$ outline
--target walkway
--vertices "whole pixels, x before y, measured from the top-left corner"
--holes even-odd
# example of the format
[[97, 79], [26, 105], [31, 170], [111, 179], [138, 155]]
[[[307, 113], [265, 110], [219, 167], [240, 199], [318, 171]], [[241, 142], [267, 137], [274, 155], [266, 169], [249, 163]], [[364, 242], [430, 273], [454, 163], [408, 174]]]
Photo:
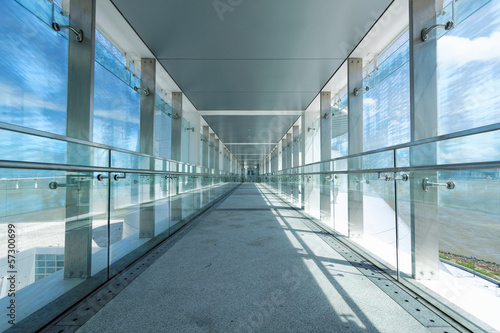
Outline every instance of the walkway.
[[[426, 309], [417, 311], [428, 317], [414, 316], [379, 287], [381, 282], [395, 290], [401, 290], [375, 271], [369, 276], [363, 270], [370, 272], [367, 265], [360, 263], [359, 270], [343, 257], [344, 247], [335, 241], [325, 242], [326, 236], [300, 215], [258, 184], [243, 184], [218, 206], [193, 223], [194, 227], [80, 328], [78, 332], [318, 332], [455, 332], [444, 321]], [[401, 291], [399, 297], [412, 298]]]

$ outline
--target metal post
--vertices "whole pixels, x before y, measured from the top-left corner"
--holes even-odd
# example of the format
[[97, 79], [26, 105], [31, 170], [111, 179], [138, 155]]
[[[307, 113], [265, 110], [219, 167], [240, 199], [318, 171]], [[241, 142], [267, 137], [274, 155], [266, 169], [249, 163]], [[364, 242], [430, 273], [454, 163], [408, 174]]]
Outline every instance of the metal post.
[[[300, 161], [299, 157], [300, 141], [299, 143], [300, 130], [298, 125], [294, 125], [292, 129], [293, 136], [292, 139], [293, 140], [292, 145], [293, 149], [292, 158], [292, 167], [295, 168], [299, 166]], [[298, 176], [294, 176], [293, 185], [292, 196], [293, 196], [292, 200], [295, 205], [300, 205], [299, 200], [300, 184]]]
[[208, 168], [209, 166], [208, 162], [209, 156], [209, 145], [208, 147], [209, 141], [208, 143], [209, 137], [209, 126], [203, 126], [202, 130], [203, 132], [202, 156], [202, 163], [203, 167]]
[[182, 92], [172, 92], [172, 105], [171, 136], [171, 158], [177, 161], [181, 161], [182, 133], [182, 97]]
[[[182, 92], [172, 92], [172, 99], [171, 132], [171, 158], [177, 161], [181, 161], [182, 141], [182, 121], [183, 117], [182, 108]], [[180, 221], [182, 218], [182, 199], [179, 194], [180, 190], [180, 178], [174, 179], [169, 183], [172, 189], [172, 193], [177, 195], [172, 196], [171, 207], [171, 221]]]
[[215, 163], [214, 168], [217, 170], [221, 169], [220, 168], [220, 141], [219, 139], [215, 139], [214, 148]]
[[[301, 132], [302, 136], [301, 147], [302, 154], [301, 155], [301, 165], [304, 166], [306, 165], [306, 137], [307, 133], [306, 128], [306, 115], [304, 111], [301, 116]], [[301, 199], [300, 208], [303, 210], [307, 209], [306, 208], [306, 199], [309, 195], [306, 192], [306, 188], [305, 184], [306, 180], [306, 176], [301, 176], [301, 183], [300, 187]]]
[[300, 147], [299, 139], [300, 133], [299, 126], [295, 125], [292, 130], [293, 132], [293, 144], [292, 142], [293, 148], [293, 152], [292, 167], [298, 167], [300, 162], [300, 158], [299, 160], [300, 155], [299, 151]]
[[281, 141], [280, 149], [281, 157], [281, 170], [285, 170], [286, 168], [286, 139], [283, 138]]
[[292, 155], [293, 151], [292, 144], [293, 143], [292, 138], [292, 133], [287, 133], [286, 136], [286, 144], [287, 148], [286, 153], [286, 162], [287, 160], [286, 168], [288, 169], [292, 168], [292, 163], [293, 165], [292, 159]]
[[[416, 1], [410, 0], [410, 85], [411, 117], [411, 137], [412, 141], [438, 136], [437, 99], [437, 39], [429, 37], [424, 43], [420, 34], [422, 29], [436, 24], [436, 0], [422, 0]], [[438, 208], [438, 188], [433, 188], [426, 192], [422, 188], [422, 180], [426, 178], [437, 180], [437, 172], [419, 172], [418, 176], [414, 174], [410, 175], [411, 201], [412, 261], [414, 279], [437, 279], [439, 270], [439, 231]], [[410, 165], [436, 164], [436, 145], [425, 145], [425, 149], [419, 146], [410, 148]]]
[[[363, 86], [362, 58], [349, 58], [348, 63], [348, 139], [349, 155], [363, 152], [363, 95], [362, 91], [354, 96], [354, 90]], [[349, 174], [348, 179], [348, 209], [349, 231], [349, 237], [354, 238], [362, 237], [364, 232], [363, 213], [363, 186], [361, 174]], [[359, 159], [349, 160], [349, 169], [355, 169], [360, 168]]]
[[[331, 120], [331, 92], [321, 92], [320, 97], [320, 110], [321, 114], [320, 123], [321, 141], [320, 145], [321, 153], [321, 161], [327, 161], [331, 159], [331, 141], [332, 137]], [[331, 208], [331, 182], [326, 175], [321, 175], [320, 202], [320, 220], [333, 228], [331, 224], [332, 219]], [[321, 171], [330, 171], [329, 168], [326, 168], [322, 165]]]
[[[93, 132], [93, 117], [95, 42], [95, 22], [96, 0], [72, 0], [70, 4], [70, 25], [83, 30], [83, 41], [79, 42], [74, 38], [68, 38], [68, 79], [67, 102], [67, 126], [66, 135], [74, 138], [91, 141]], [[71, 187], [66, 190], [66, 211], [64, 259], [64, 279], [79, 278], [84, 279], [91, 276], [92, 234], [92, 219], [91, 215], [92, 191], [92, 182], [89, 175], [84, 176], [68, 172], [66, 179], [67, 184], [78, 183], [77, 187]], [[77, 164], [82, 162], [82, 156], [92, 161], [91, 150], [88, 146], [77, 151], [69, 147], [67, 152], [69, 164]]]
[[215, 168], [215, 135], [214, 133], [210, 133], [209, 136], [209, 156], [210, 154], [209, 162], [210, 168], [213, 169]]
[[[141, 81], [140, 114], [140, 152], [146, 154], [153, 155], [154, 147], [155, 109], [156, 82], [155, 78], [156, 68], [156, 60], [153, 58], [143, 58], [141, 61]], [[139, 220], [140, 220], [139, 229], [139, 238], [153, 238], [155, 233], [155, 177], [143, 177], [143, 179], [149, 179], [149, 191], [143, 192], [147, 197], [141, 198]], [[154, 161], [151, 159], [151, 167], [154, 168]], [[146, 88], [149, 94], [144, 93]]]

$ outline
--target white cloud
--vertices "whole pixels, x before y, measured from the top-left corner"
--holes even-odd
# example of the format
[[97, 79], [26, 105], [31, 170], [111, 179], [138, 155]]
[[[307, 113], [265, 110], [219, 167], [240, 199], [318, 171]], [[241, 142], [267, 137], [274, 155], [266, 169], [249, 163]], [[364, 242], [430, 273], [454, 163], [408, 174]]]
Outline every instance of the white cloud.
[[0, 83], [0, 107], [10, 108], [17, 109], [40, 109], [42, 108], [55, 111], [64, 112], [66, 111], [66, 105], [62, 105], [51, 101], [46, 100], [45, 96], [39, 97], [26, 91], [22, 91], [20, 88], [16, 87], [9, 86], [3, 83]]
[[494, 32], [488, 37], [480, 37], [472, 40], [467, 38], [454, 36], [443, 36], [438, 43], [438, 64], [446, 63], [448, 66], [453, 65], [463, 65], [469, 62], [476, 61], [491, 61], [493, 60], [500, 61], [500, 32]]

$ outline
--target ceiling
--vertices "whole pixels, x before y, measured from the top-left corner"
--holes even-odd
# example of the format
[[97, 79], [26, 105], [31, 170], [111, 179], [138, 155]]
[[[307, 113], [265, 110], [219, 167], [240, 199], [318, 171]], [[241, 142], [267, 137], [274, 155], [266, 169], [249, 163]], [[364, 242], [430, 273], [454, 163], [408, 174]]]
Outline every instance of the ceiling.
[[229, 150], [243, 163], [253, 164], [263, 159], [297, 120], [298, 116], [283, 112], [274, 114], [273, 111], [304, 111], [378, 18], [386, 9], [392, 0], [158, 0], [112, 0], [114, 4], [192, 103], [200, 111], [211, 111], [209, 116], [202, 116]]

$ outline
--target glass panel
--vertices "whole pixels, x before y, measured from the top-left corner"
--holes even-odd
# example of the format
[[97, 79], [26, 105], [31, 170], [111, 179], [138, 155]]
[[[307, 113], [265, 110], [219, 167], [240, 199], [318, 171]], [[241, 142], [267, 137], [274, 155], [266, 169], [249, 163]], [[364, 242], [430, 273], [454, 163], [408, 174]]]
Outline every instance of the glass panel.
[[[15, 274], [16, 296], [9, 296], [8, 288], [2, 288], [0, 295], [0, 303], [5, 309], [13, 298], [16, 303], [16, 323], [38, 310], [86, 280], [80, 278], [64, 279], [65, 271], [68, 275], [73, 268], [64, 266], [65, 250], [77, 257], [82, 254], [82, 260], [87, 260], [83, 254], [86, 249], [78, 249], [82, 252], [70, 250], [74, 243], [66, 241], [80, 231], [72, 227], [75, 222], [80, 226], [80, 230], [95, 229], [100, 214], [106, 214], [98, 208], [101, 197], [95, 196], [93, 173], [35, 170], [3, 169], [0, 181], [0, 225], [5, 232], [0, 233], [0, 241], [4, 244], [9, 244], [8, 249], [0, 260], [0, 275], [4, 277]], [[92, 266], [102, 264], [94, 251], [90, 259]], [[2, 331], [10, 327], [8, 320], [2, 320], [0, 326]], [[91, 211], [88, 206], [94, 206]], [[79, 264], [74, 259], [73, 264]], [[13, 271], [17, 273], [7, 273]]]
[[395, 270], [397, 266], [396, 255], [396, 228], [395, 205], [395, 197], [394, 182], [389, 178], [381, 177], [377, 174], [361, 174], [357, 183], [362, 192], [363, 214], [363, 235], [359, 238], [353, 238], [353, 240], [363, 247], [380, 261], [389, 267], [388, 273], [395, 275]]
[[95, 66], [94, 97], [94, 130], [93, 135], [94, 141], [102, 144], [134, 151], [139, 151], [139, 132], [140, 110], [140, 94], [127, 84], [120, 80], [107, 69], [96, 62]]
[[344, 93], [344, 96], [333, 105], [332, 110], [333, 115], [332, 120], [332, 158], [338, 158], [336, 157], [346, 156], [348, 153], [348, 110], [347, 101], [348, 95]]
[[[500, 140], [500, 131], [494, 131], [479, 134], [450, 139], [437, 142], [433, 142], [416, 146], [410, 148], [412, 159], [412, 165], [417, 166], [436, 164], [442, 165], [449, 164], [484, 162], [492, 162], [500, 160], [500, 151], [498, 143]], [[433, 151], [437, 151], [436, 157], [431, 156]]]
[[[366, 155], [362, 156], [361, 161], [362, 159], [362, 169], [373, 169], [394, 168], [394, 151], [390, 150], [388, 151]], [[355, 161], [360, 158], [351, 158], [353, 167], [359, 162]]]
[[332, 208], [333, 202], [331, 197], [333, 184], [333, 179], [334, 181], [333, 175], [328, 175], [323, 174], [319, 175], [320, 183], [319, 182], [320, 190], [320, 210], [321, 208], [320, 216], [320, 220], [324, 225], [333, 230], [334, 226], [333, 227]]
[[455, 27], [438, 40], [438, 86], [439, 134], [445, 134], [492, 124], [498, 123], [498, 106], [500, 102], [500, 95], [497, 93], [500, 87], [500, 78], [497, 71], [500, 66], [500, 54], [496, 46], [500, 41], [500, 22], [498, 15], [500, 8], [500, 1], [464, 1], [456, 1], [457, 7], [457, 22]]
[[181, 188], [182, 176], [176, 175], [169, 179], [169, 191], [171, 207], [170, 218], [170, 230], [172, 234], [174, 232], [180, 228], [180, 222], [182, 218], [182, 201]]
[[397, 219], [398, 247], [398, 266], [400, 274], [408, 277], [412, 276], [411, 227], [411, 196], [409, 178], [409, 173], [398, 173], [396, 176]]
[[156, 95], [155, 102], [155, 133], [154, 137], [155, 143], [154, 151], [156, 156], [158, 156], [169, 159], [171, 158], [171, 118], [167, 115], [172, 112], [170, 107], [160, 96]]
[[131, 85], [131, 81], [132, 73], [125, 67], [126, 63], [125, 57], [103, 36], [100, 32], [96, 30], [95, 58], [95, 61], [112, 73], [119, 79], [127, 85]]
[[169, 179], [165, 178], [170, 176], [160, 175], [155, 175], [155, 214], [155, 235], [159, 235], [159, 234], [168, 230], [169, 229], [170, 211], [169, 190], [168, 185]]
[[[0, 94], [0, 109], [1, 121], [63, 135], [66, 135], [67, 71], [68, 42], [65, 37], [54, 32], [50, 26], [52, 19], [52, 4], [47, 1], [32, 1], [25, 3], [25, 7], [11, 0], [0, 0], [0, 33], [3, 37], [0, 46]], [[67, 24], [67, 18], [57, 17], [60, 24]]]
[[333, 191], [332, 199], [333, 203], [332, 208], [332, 214], [333, 218], [334, 230], [341, 235], [348, 236], [349, 229], [348, 222], [348, 187], [347, 174], [334, 174], [333, 186], [332, 193]]
[[368, 151], [403, 143], [410, 141], [410, 107], [409, 48], [408, 33], [405, 33], [397, 40], [392, 44], [400, 46], [397, 50], [390, 49], [393, 53], [382, 62], [364, 79], [364, 86], [369, 86], [370, 90], [363, 93], [363, 103], [364, 151]]
[[151, 168], [152, 158], [144, 156], [131, 154], [122, 152], [112, 151], [111, 154], [111, 167], [115, 168], [136, 169], [150, 170]]
[[320, 219], [320, 175], [307, 175], [305, 182], [305, 212], [316, 219]]
[[0, 129], [0, 153], [2, 160], [57, 164], [67, 164], [87, 166], [93, 166], [108, 167], [108, 150], [86, 146], [78, 144], [21, 133]]
[[[110, 246], [109, 250], [110, 266], [110, 276], [114, 275], [134, 259], [129, 257], [124, 257], [133, 250], [145, 243], [146, 239], [139, 237], [140, 217], [140, 174], [128, 173], [126, 177], [111, 181], [110, 214]], [[121, 176], [121, 174], [115, 174]]]
[[[497, 305], [499, 301], [498, 296], [498, 286], [500, 282], [500, 246], [498, 240], [498, 236], [500, 232], [500, 169], [481, 169], [483, 170], [440, 171], [428, 180], [438, 185], [428, 187], [426, 195], [434, 195], [436, 199], [434, 205], [428, 208], [434, 212], [435, 222], [439, 224], [439, 231], [436, 240], [439, 244], [439, 259], [437, 251], [431, 259], [439, 262], [439, 275], [437, 280], [427, 280], [417, 281], [477, 318], [497, 329], [499, 328]], [[415, 179], [425, 178], [426, 174], [418, 172]], [[452, 181], [456, 185], [452, 188], [444, 185]]]
[[[181, 137], [182, 135], [181, 146], [181, 160], [185, 162], [189, 162], [190, 140], [190, 135], [192, 132], [187, 128], [191, 128], [190, 124], [186, 119], [182, 118], [182, 130]], [[215, 151], [215, 158], [218, 158], [218, 151]]]

